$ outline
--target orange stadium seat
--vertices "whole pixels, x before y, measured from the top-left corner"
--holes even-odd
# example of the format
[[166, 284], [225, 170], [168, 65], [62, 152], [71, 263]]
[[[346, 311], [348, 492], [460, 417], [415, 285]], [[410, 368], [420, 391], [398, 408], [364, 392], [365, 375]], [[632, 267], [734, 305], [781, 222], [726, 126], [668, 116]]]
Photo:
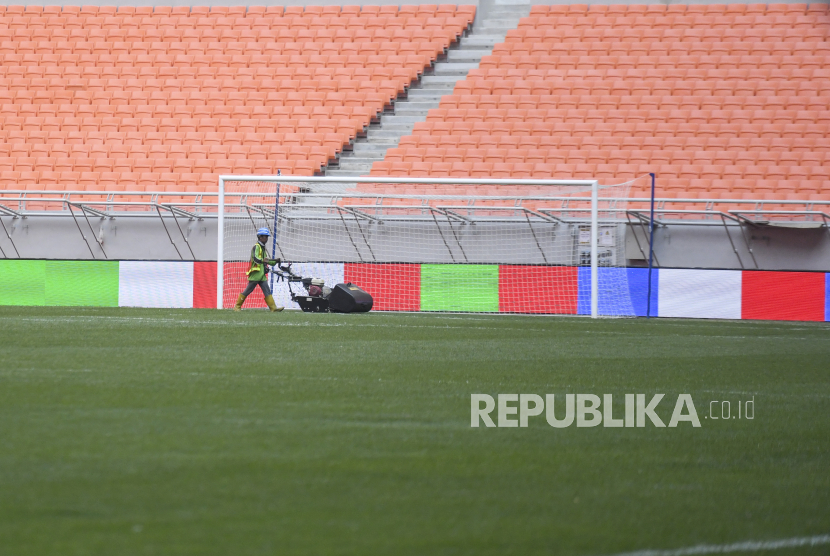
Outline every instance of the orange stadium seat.
[[[353, 140], [459, 38], [475, 19], [475, 6], [415, 5], [411, 6], [171, 7], [8, 7], [0, 12], [0, 48], [5, 62], [0, 68], [0, 171], [17, 172], [18, 183], [33, 187], [32, 179], [75, 187], [208, 187], [222, 171], [271, 172], [279, 168], [307, 174], [317, 172]], [[533, 6], [530, 13], [436, 108], [386, 155], [391, 165], [375, 164], [371, 172], [463, 175], [464, 171], [491, 176], [589, 175], [611, 180], [653, 169], [674, 188], [687, 187], [688, 195], [726, 195], [781, 191], [788, 195], [828, 195], [826, 163], [830, 142], [830, 52], [826, 4], [637, 5], [583, 5]]]
[[[267, 148], [291, 144], [290, 159], [275, 163], [285, 171], [316, 173], [398, 96], [474, 21], [474, 6], [432, 5], [428, 6], [305, 7], [205, 6], [183, 7], [9, 7], [0, 10], [0, 48], [5, 58], [0, 70], [1, 167], [15, 174], [14, 182], [28, 187], [39, 178], [52, 185], [123, 190], [123, 186], [155, 188], [200, 187], [215, 183], [215, 173], [233, 171], [273, 173], [275, 165]], [[295, 109], [277, 115], [276, 108]], [[202, 151], [229, 146], [227, 151]]]
[[[423, 157], [424, 139], [430, 136], [443, 146], [444, 162], [493, 161], [499, 173], [526, 176], [530, 172], [600, 173], [603, 179], [627, 178], [652, 168], [675, 188], [686, 188], [688, 194], [732, 195], [743, 192], [775, 192], [768, 184], [780, 183], [784, 192], [795, 182], [820, 196], [829, 177], [824, 162], [828, 146], [828, 106], [826, 24], [810, 18], [813, 13], [826, 18], [827, 5], [734, 5], [610, 6], [536, 6], [478, 66], [412, 131], [390, 155], [401, 159]], [[506, 137], [512, 140], [544, 139], [530, 148], [500, 140]], [[525, 165], [542, 158], [556, 166]], [[810, 162], [789, 155], [808, 152]], [[568, 141], [574, 149], [554, 145], [559, 141]], [[459, 137], [458, 148], [450, 147], [452, 137]], [[746, 184], [763, 183], [757, 191]], [[785, 165], [776, 154], [787, 154]]]

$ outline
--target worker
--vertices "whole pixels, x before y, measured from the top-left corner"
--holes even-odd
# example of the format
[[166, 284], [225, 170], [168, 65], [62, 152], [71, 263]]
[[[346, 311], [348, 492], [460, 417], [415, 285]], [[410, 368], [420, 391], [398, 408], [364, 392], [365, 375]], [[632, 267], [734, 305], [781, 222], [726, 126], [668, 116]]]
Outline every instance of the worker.
[[271, 312], [283, 311], [284, 307], [277, 307], [267, 281], [267, 275], [269, 271], [269, 266], [273, 266], [280, 263], [280, 259], [269, 259], [267, 256], [267, 250], [266, 245], [270, 236], [269, 228], [260, 228], [257, 232], [257, 244], [251, 249], [250, 265], [246, 274], [248, 278], [248, 284], [244, 291], [238, 297], [234, 310], [241, 311], [244, 301], [253, 291], [258, 285], [262, 291], [265, 301]]

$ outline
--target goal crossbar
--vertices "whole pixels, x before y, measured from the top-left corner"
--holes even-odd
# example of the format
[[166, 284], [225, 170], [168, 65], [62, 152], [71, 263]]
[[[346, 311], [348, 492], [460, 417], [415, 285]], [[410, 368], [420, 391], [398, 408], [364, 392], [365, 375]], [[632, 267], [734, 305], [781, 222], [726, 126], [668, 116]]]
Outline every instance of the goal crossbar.
[[516, 185], [539, 186], [573, 186], [592, 187], [598, 180], [555, 180], [533, 179], [487, 179], [465, 178], [414, 178], [392, 177], [355, 177], [293, 176], [219, 175], [220, 188], [225, 181], [256, 182], [312, 183], [330, 183], [357, 184], [361, 183], [376, 184], [468, 185]]

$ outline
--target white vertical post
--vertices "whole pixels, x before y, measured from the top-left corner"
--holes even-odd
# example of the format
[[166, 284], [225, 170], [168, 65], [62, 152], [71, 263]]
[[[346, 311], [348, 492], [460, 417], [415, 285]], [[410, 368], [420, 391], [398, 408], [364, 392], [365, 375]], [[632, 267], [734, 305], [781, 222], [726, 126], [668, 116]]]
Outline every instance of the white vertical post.
[[594, 181], [591, 187], [591, 246], [590, 250], [591, 262], [591, 318], [598, 318], [598, 181]]
[[224, 216], [225, 194], [225, 185], [224, 180], [221, 176], [219, 179], [218, 204], [218, 227], [217, 232], [218, 236], [217, 243], [217, 309], [223, 309], [224, 269], [223, 270], [224, 257], [223, 246], [224, 238]]

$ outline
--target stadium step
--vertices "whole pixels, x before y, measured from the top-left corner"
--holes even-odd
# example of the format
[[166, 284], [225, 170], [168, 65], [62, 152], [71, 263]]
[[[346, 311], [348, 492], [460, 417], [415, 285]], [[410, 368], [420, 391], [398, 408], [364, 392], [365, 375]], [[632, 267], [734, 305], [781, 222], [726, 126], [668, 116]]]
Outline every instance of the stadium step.
[[503, 41], [505, 37], [504, 34], [498, 33], [499, 34], [484, 35], [486, 34], [478, 35], [472, 35], [465, 39], [465, 44], [470, 47], [476, 47], [490, 49], [490, 50], [497, 44]]
[[355, 145], [353, 150], [354, 156], [360, 156], [365, 153], [368, 154], [375, 154], [378, 152], [385, 152], [386, 149], [395, 147], [398, 143], [397, 141], [385, 141], [383, 142], [362, 142]]
[[480, 50], [450, 50], [448, 54], [448, 61], [454, 63], [469, 63], [473, 62], [477, 65], [481, 60], [482, 57], [487, 55], [492, 51], [489, 49], [482, 49]]
[[413, 116], [417, 116], [420, 121], [427, 116], [429, 109], [438, 108], [440, 99], [430, 100], [432, 101], [421, 102], [402, 103], [400, 106], [396, 107], [396, 115], [409, 117]]
[[470, 70], [478, 68], [478, 62], [470, 63], [447, 62], [440, 64], [436, 64], [434, 72], [435, 76], [454, 76], [465, 77]]
[[380, 129], [380, 130], [375, 131], [369, 136], [368, 141], [376, 140], [382, 142], [387, 142], [395, 141], [397, 146], [397, 143], [402, 136], [401, 132], [397, 130]]
[[457, 77], [451, 76], [432, 75], [422, 77], [422, 87], [428, 87], [434, 90], [442, 89], [445, 91], [452, 91], [457, 81], [461, 80]]
[[398, 114], [397, 110], [395, 115], [383, 116], [381, 126], [383, 127], [387, 127], [391, 125], [412, 125], [425, 119], [419, 115]]
[[330, 176], [356, 176], [369, 174], [373, 162], [383, 160], [388, 149], [396, 147], [402, 137], [411, 134], [415, 124], [426, 120], [429, 110], [438, 108], [442, 97], [451, 94], [457, 82], [465, 79], [470, 70], [478, 68], [481, 59], [491, 53], [494, 45], [504, 41], [507, 32], [517, 27], [520, 18], [529, 14], [530, 5], [510, 6], [509, 11], [502, 6], [487, 3], [482, 5], [482, 9], [471, 33], [462, 38], [459, 45], [449, 50], [446, 57], [439, 60], [429, 74], [423, 76], [408, 89], [407, 98], [395, 101], [394, 114], [384, 113], [380, 118], [380, 125], [370, 126], [367, 137], [356, 140], [352, 151], [341, 155], [338, 168], [330, 166], [325, 173]]
[[430, 89], [410, 89], [408, 97], [411, 101], [416, 102], [439, 100], [447, 92], [443, 89], [439, 90], [432, 88]]

